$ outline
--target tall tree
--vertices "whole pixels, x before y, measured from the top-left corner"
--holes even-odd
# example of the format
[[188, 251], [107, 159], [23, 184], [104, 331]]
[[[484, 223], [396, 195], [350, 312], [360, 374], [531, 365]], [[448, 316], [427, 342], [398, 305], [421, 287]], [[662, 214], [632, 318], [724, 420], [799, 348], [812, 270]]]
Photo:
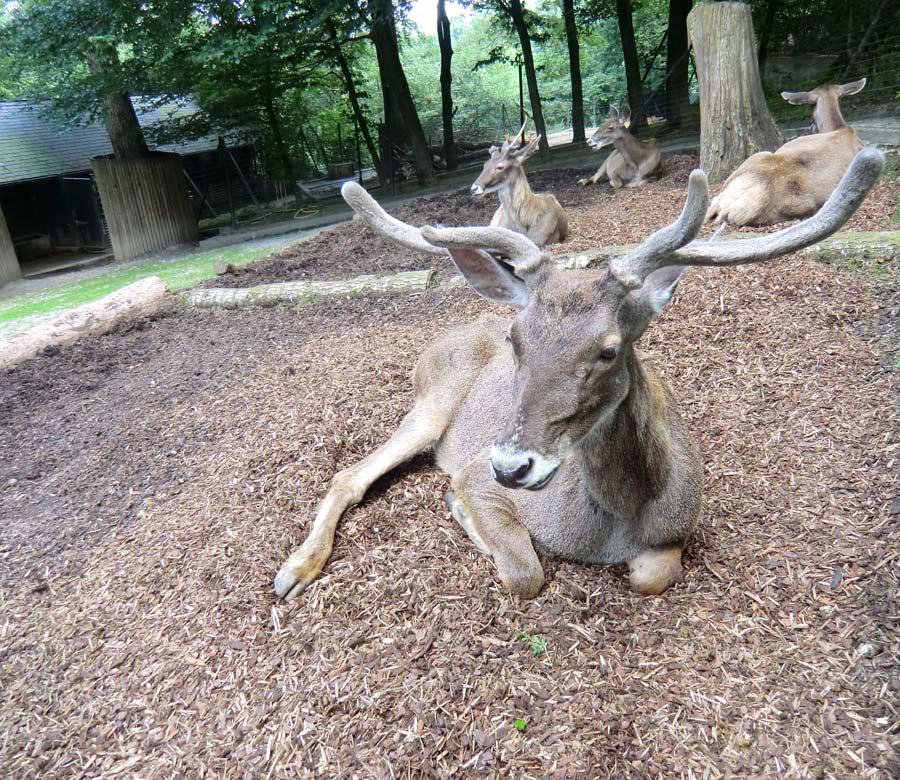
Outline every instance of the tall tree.
[[328, 17], [325, 24], [332, 46], [331, 52], [340, 69], [357, 128], [362, 137], [373, 163], [380, 181], [385, 182], [384, 173], [376, 146], [370, 132], [367, 120], [361, 106], [359, 95], [350, 65], [343, 51], [333, 19]]
[[549, 146], [539, 90], [528, 22], [521, 0], [481, 0], [475, 6], [489, 9], [510, 22], [519, 40], [532, 117], [536, 132], [540, 135], [540, 152], [543, 158], [549, 153]]
[[423, 181], [433, 177], [433, 167], [430, 150], [414, 103], [400, 58], [393, 4], [391, 0], [369, 0], [371, 36], [376, 51], [382, 88], [386, 126], [392, 142], [401, 145], [409, 144], [412, 150], [418, 179]]
[[450, 22], [446, 12], [445, 0], [437, 0], [437, 35], [441, 58], [440, 81], [441, 89], [442, 123], [445, 159], [448, 170], [454, 170], [458, 167], [456, 146], [454, 141], [453, 124], [452, 75], [451, 67], [453, 52], [450, 30]]
[[759, 34], [758, 57], [758, 65], [761, 79], [764, 76], [772, 35], [775, 17], [783, 1], [784, 0], [765, 0], [765, 10]]
[[692, 0], [669, 0], [668, 18], [665, 101], [666, 105], [666, 116], [670, 127], [678, 127], [683, 124], [690, 110], [689, 79], [689, 47], [687, 25], [687, 17], [692, 7]]
[[563, 17], [565, 26], [569, 58], [569, 65], [572, 94], [572, 118], [573, 142], [578, 143], [585, 141], [584, 107], [579, 46], [574, 4], [574, 0], [562, 0]]
[[[52, 99], [52, 108], [67, 121], [102, 117], [116, 158], [125, 160], [145, 158], [149, 152], [129, 94], [152, 82], [153, 63], [142, 58], [151, 38], [172, 32], [164, 15], [152, 8], [130, 7], [128, 3], [109, 0], [47, 0], [13, 6], [2, 32], [7, 65], [26, 88], [17, 97], [36, 100]], [[120, 58], [119, 50], [127, 51], [127, 58]]]
[[639, 61], [633, 23], [633, 12], [631, 0], [616, 0], [617, 17], [623, 52], [628, 98], [632, 111], [631, 130], [636, 134], [639, 129], [646, 126], [646, 120], [643, 109], [641, 78]]
[[725, 178], [750, 155], [762, 150], [773, 150], [782, 144], [783, 139], [766, 106], [758, 70], [750, 6], [741, 2], [699, 4], [690, 13], [688, 19], [690, 37], [694, 47], [700, 95], [701, 119], [701, 165], [713, 182]]

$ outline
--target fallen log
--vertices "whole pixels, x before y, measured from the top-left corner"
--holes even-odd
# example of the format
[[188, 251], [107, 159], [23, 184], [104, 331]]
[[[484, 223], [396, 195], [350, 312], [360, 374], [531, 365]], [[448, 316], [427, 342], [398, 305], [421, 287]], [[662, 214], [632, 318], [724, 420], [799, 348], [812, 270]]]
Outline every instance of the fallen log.
[[41, 323], [26, 331], [6, 339], [0, 339], [0, 369], [8, 368], [22, 361], [35, 356], [48, 347], [59, 347], [73, 342], [86, 335], [93, 335], [109, 332], [119, 324], [156, 313], [173, 298], [165, 284], [159, 277], [151, 276], [128, 285], [95, 301], [84, 304]]
[[[840, 233], [795, 253], [799, 256], [824, 262], [847, 265], [854, 261], [874, 260], [879, 263], [900, 258], [900, 231], [873, 232], [850, 232]], [[623, 254], [638, 245], [631, 244], [609, 246], [556, 256], [555, 260], [563, 268], [568, 270], [595, 267], [612, 258]], [[750, 233], [731, 234], [729, 238], [752, 238], [760, 235]]]
[[406, 294], [426, 291], [432, 284], [436, 271], [430, 269], [392, 274], [363, 275], [347, 279], [331, 280], [311, 280], [268, 284], [245, 288], [218, 288], [194, 289], [183, 295], [189, 307], [233, 309], [254, 306], [272, 306], [280, 304], [306, 305], [327, 297], [344, 296], [360, 296], [374, 294]]

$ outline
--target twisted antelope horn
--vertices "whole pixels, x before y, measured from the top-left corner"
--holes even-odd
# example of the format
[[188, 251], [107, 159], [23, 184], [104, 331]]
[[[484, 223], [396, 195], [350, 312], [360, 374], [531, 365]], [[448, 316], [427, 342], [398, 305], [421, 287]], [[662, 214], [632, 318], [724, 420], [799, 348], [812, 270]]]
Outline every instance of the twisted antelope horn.
[[466, 248], [477, 248], [507, 256], [516, 272], [520, 277], [537, 270], [546, 257], [545, 253], [525, 235], [501, 227], [464, 227], [436, 228], [427, 226], [422, 228], [421, 233], [428, 242], [447, 249]]
[[708, 180], [705, 173], [699, 168], [690, 173], [686, 200], [681, 214], [676, 221], [652, 234], [639, 246], [622, 256], [613, 259], [610, 264], [610, 271], [622, 285], [629, 289], [639, 288], [647, 276], [662, 265], [675, 263], [664, 263], [665, 259], [671, 257], [674, 252], [694, 239], [704, 222], [709, 200]]
[[816, 214], [792, 226], [775, 233], [754, 238], [712, 242], [692, 240], [699, 229], [696, 220], [702, 222], [708, 200], [708, 191], [705, 174], [700, 170], [692, 172], [685, 207], [679, 220], [655, 233], [637, 248], [611, 262], [610, 271], [625, 287], [632, 289], [639, 287], [650, 273], [664, 266], [727, 266], [759, 262], [799, 250], [818, 242], [840, 229], [859, 206], [879, 176], [884, 163], [883, 153], [868, 146], [856, 155], [835, 190]]
[[445, 256], [447, 251], [426, 241], [418, 228], [409, 225], [388, 214], [362, 186], [355, 182], [348, 181], [341, 188], [342, 197], [351, 207], [371, 228], [381, 235], [407, 248], [438, 256]]

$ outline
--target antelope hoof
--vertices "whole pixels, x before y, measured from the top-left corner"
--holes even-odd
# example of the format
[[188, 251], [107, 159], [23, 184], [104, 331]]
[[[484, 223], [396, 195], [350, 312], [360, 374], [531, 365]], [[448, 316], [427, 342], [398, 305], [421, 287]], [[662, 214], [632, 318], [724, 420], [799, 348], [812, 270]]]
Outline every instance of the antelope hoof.
[[683, 570], [681, 562], [682, 546], [677, 546], [665, 548], [652, 548], [645, 551], [629, 562], [629, 580], [632, 588], [637, 592], [643, 595], [659, 595], [670, 587], [683, 579]]
[[274, 582], [274, 588], [278, 596], [288, 601], [300, 595], [306, 588], [320, 573], [328, 558], [328, 552], [324, 554], [320, 551], [307, 549], [305, 544], [289, 556], [276, 575]]
[[578, 180], [577, 184], [582, 187], [587, 186], [593, 183], [591, 179], [589, 178], [583, 178]]
[[519, 570], [498, 570], [499, 577], [506, 590], [522, 599], [529, 600], [537, 597], [544, 584], [543, 570], [534, 571], [525, 569]]

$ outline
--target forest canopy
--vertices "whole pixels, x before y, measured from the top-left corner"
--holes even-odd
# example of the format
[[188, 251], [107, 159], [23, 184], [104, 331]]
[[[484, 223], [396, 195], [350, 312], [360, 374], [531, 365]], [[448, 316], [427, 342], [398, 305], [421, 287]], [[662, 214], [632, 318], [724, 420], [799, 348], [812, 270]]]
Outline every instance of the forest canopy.
[[[286, 179], [323, 172], [329, 162], [360, 159], [366, 165], [395, 167], [405, 155], [421, 177], [455, 160], [455, 146], [496, 140], [518, 129], [522, 112], [532, 127], [545, 134], [575, 126], [575, 141], [581, 128], [602, 121], [610, 105], [631, 101], [640, 122], [655, 115], [676, 123], [691, 121], [696, 82], [683, 28], [692, 0], [485, 0], [466, 0], [463, 14], [439, 0], [418, 0], [436, 5], [439, 32], [415, 27], [410, 2], [325, 0], [146, 0], [4, 0], [0, 14], [0, 99], [37, 101], [69, 123], [108, 119], [112, 96], [143, 96], [143, 103], [192, 100], [200, 110], [149, 130], [150, 142], [226, 134], [253, 139], [272, 175]], [[886, 0], [845, 3], [840, 0], [755, 0], [751, 4], [766, 92], [774, 97], [782, 89], [805, 89], [824, 81], [869, 75], [864, 100], [884, 103], [896, 98], [900, 61], [897, 5]], [[773, 109], [794, 112], [774, 98]]]

